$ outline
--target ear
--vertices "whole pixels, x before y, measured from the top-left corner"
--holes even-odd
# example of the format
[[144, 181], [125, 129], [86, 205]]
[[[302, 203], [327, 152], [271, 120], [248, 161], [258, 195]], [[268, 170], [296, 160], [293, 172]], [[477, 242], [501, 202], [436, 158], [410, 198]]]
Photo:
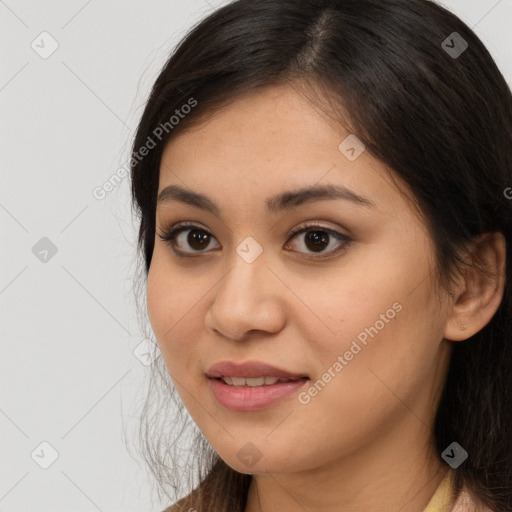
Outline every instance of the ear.
[[478, 332], [490, 322], [500, 305], [504, 292], [506, 273], [506, 242], [504, 237], [500, 232], [482, 234], [476, 238], [469, 251], [469, 256], [466, 260], [471, 266], [463, 266], [456, 290], [452, 293], [453, 305], [445, 326], [444, 337], [449, 340], [456, 341], [466, 340]]

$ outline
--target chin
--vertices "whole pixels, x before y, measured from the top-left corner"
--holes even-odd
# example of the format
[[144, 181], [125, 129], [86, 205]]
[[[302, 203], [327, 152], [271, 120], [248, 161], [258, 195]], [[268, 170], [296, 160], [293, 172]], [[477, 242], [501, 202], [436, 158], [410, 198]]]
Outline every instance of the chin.
[[[274, 452], [272, 459], [266, 458], [263, 454], [257, 462], [247, 460], [247, 462], [242, 461], [238, 458], [238, 454], [225, 458], [221, 457], [226, 464], [236, 471], [243, 474], [272, 474], [287, 473], [298, 470], [296, 469], [293, 459], [287, 458], [277, 458]], [[243, 454], [240, 458], [244, 459]]]

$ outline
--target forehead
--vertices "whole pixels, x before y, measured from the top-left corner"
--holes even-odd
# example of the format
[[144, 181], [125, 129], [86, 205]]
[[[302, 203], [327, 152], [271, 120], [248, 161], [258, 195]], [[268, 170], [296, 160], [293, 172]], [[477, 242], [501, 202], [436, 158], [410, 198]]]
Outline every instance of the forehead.
[[203, 123], [183, 132], [169, 141], [164, 151], [163, 158], [176, 150], [197, 153], [211, 152], [216, 148], [220, 151], [234, 153], [238, 150], [238, 156], [245, 155], [251, 150], [260, 150], [249, 157], [263, 159], [269, 156], [277, 157], [279, 153], [284, 153], [287, 148], [296, 148], [303, 143], [313, 146], [325, 146], [326, 150], [347, 132], [342, 127], [337, 127], [337, 133], [333, 133], [335, 123], [328, 124], [326, 116], [321, 116], [318, 107], [290, 86], [280, 85], [266, 88], [252, 92], [219, 109]]
[[354, 159], [349, 159], [344, 152], [356, 139], [344, 128], [325, 115], [320, 108], [290, 86], [272, 86], [240, 98], [218, 111], [204, 123], [183, 132], [168, 142], [161, 157], [159, 193], [168, 185], [178, 185], [217, 198], [219, 203], [238, 201], [240, 209], [249, 201], [268, 198], [277, 192], [309, 186], [330, 184], [343, 186], [383, 207], [403, 200], [390, 178], [386, 166], [361, 147], [355, 147], [362, 153]]

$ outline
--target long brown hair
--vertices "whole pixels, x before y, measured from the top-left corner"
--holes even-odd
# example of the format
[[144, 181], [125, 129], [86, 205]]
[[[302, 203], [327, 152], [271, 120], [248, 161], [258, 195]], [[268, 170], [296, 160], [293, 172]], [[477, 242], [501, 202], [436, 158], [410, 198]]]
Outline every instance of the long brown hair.
[[[333, 117], [365, 144], [366, 150], [391, 168], [411, 189], [435, 243], [439, 281], [449, 289], [450, 279], [460, 265], [457, 249], [469, 243], [478, 234], [497, 231], [504, 234], [508, 254], [512, 254], [511, 201], [505, 190], [512, 185], [512, 93], [485, 46], [468, 26], [448, 10], [429, 0], [237, 0], [216, 10], [190, 30], [170, 56], [156, 80], [138, 126], [133, 144], [131, 170], [133, 205], [140, 220], [138, 248], [144, 263], [140, 270], [139, 290], [143, 290], [151, 262], [155, 236], [155, 217], [161, 155], [166, 142], [186, 128], [190, 128], [243, 95], [264, 86], [286, 83], [307, 89], [309, 83], [327, 103]], [[512, 511], [512, 431], [511, 376], [512, 342], [511, 259], [507, 257], [505, 293], [497, 313], [483, 329], [465, 342], [455, 343], [446, 382], [433, 429], [433, 438], [439, 453], [456, 440], [470, 456], [455, 472], [456, 490], [464, 485], [495, 512]], [[188, 416], [177, 396], [160, 356], [155, 363], [141, 422], [142, 450], [163, 494], [181, 496], [203, 482], [181, 509], [243, 512], [251, 476], [236, 472], [219, 458]], [[184, 431], [193, 432], [195, 452], [188, 444], [178, 445]], [[142, 158], [140, 149], [151, 139], [155, 146]], [[178, 466], [184, 452], [190, 454], [184, 470]], [[173, 396], [175, 411], [170, 405]]]

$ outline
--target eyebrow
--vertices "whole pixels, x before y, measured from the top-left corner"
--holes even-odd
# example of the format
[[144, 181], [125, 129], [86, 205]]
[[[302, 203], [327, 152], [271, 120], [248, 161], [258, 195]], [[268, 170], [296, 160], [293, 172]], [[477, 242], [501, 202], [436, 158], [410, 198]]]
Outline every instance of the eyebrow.
[[[266, 200], [267, 211], [271, 214], [276, 214], [282, 212], [291, 210], [301, 205], [315, 201], [340, 199], [349, 201], [355, 204], [366, 207], [375, 207], [375, 203], [369, 199], [359, 195], [345, 187], [340, 185], [324, 185], [322, 186], [306, 187], [291, 191], [288, 191], [271, 197]], [[173, 200], [182, 202], [209, 212], [219, 216], [221, 211], [220, 207], [211, 199], [207, 196], [203, 194], [191, 191], [177, 185], [169, 185], [162, 190], [158, 195], [157, 204], [162, 204]]]

